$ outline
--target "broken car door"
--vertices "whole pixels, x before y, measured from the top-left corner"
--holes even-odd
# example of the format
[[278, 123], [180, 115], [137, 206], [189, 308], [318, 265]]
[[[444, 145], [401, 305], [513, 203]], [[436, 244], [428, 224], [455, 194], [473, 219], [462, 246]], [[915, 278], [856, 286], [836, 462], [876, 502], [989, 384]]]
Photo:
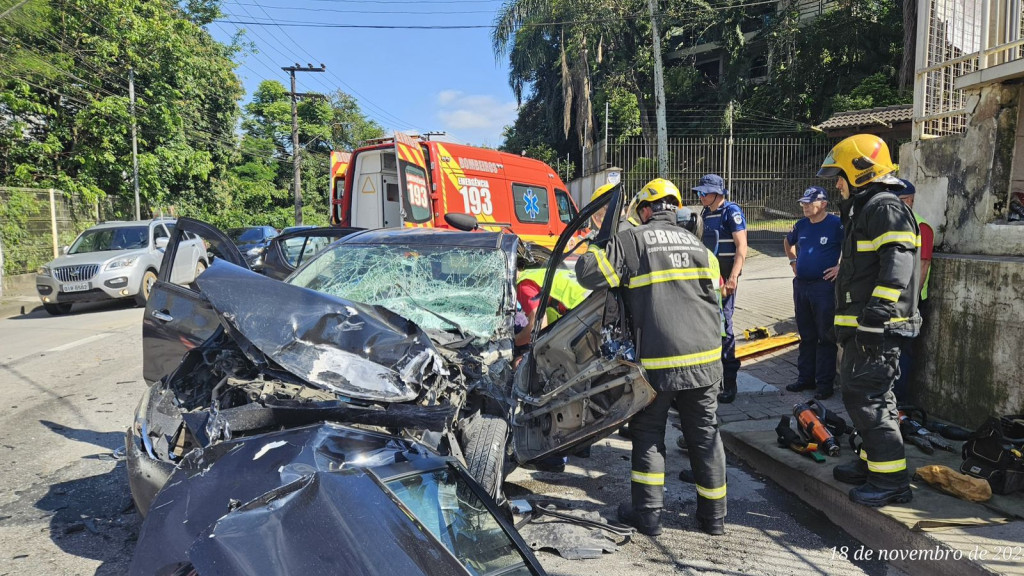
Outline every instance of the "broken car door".
[[[175, 257], [180, 250], [190, 250], [196, 242], [207, 250], [207, 260], [211, 265], [217, 258], [247, 269], [247, 264], [233, 242], [217, 229], [205, 223], [187, 218], [181, 218], [177, 221], [164, 254], [158, 278], [152, 289], [143, 318], [143, 357], [144, 379], [149, 383], [156, 382], [176, 368], [187, 350], [195, 347], [212, 335], [219, 325], [216, 313], [197, 287], [195, 279], [199, 270], [194, 260]], [[180, 271], [181, 265], [189, 268]]]
[[[521, 464], [546, 456], [564, 454], [589, 445], [612, 432], [652, 401], [655, 395], [642, 369], [632, 358], [630, 342], [625, 338], [616, 298], [607, 291], [599, 290], [590, 294], [585, 301], [542, 330], [538, 322], [529, 349], [516, 371], [514, 389], [516, 405], [513, 418], [515, 456]], [[593, 242], [604, 242], [616, 231], [621, 200], [621, 187], [616, 187], [612, 192], [585, 207], [562, 233], [550, 259], [541, 295], [540, 310], [547, 308], [556, 266], [565, 266], [565, 257], [572, 251], [566, 249], [575, 233], [585, 227], [593, 215], [604, 205], [610, 206], [602, 226]]]

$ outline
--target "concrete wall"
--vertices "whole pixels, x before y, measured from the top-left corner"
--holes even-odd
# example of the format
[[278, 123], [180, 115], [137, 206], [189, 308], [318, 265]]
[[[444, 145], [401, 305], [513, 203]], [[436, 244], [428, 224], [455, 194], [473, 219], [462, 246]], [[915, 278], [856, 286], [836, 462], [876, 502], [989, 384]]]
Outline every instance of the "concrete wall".
[[934, 260], [929, 292], [929, 306], [922, 334], [916, 343], [918, 367], [911, 385], [913, 402], [929, 412], [968, 427], [975, 427], [991, 414], [1024, 413], [1024, 387], [1022, 383], [1024, 350], [1024, 258], [937, 254]]
[[964, 134], [908, 143], [900, 149], [900, 175], [916, 185], [915, 209], [936, 229], [936, 240], [929, 291], [929, 311], [921, 337], [915, 342], [918, 360], [911, 387], [913, 400], [930, 413], [966, 426], [978, 426], [988, 414], [1024, 413], [1024, 378], [1020, 377], [1024, 348], [1024, 224], [1006, 222], [1007, 199], [1013, 181], [1024, 181], [1024, 133], [1020, 120], [1022, 98], [1020, 85], [994, 84], [972, 92], [968, 101], [969, 123]]

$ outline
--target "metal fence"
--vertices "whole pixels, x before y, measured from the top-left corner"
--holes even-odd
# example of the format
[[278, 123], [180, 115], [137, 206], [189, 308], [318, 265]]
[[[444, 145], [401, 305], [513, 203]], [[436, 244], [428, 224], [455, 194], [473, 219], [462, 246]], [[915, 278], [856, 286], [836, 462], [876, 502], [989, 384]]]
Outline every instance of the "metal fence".
[[[669, 159], [668, 178], [679, 186], [687, 203], [696, 203], [696, 198], [685, 194], [704, 174], [717, 173], [727, 180], [731, 200], [741, 205], [748, 221], [748, 237], [751, 242], [781, 242], [781, 238], [802, 215], [797, 203], [800, 193], [812, 184], [821, 185], [834, 192], [833, 183], [814, 177], [822, 161], [836, 141], [819, 135], [770, 138], [762, 137], [730, 138], [726, 136], [669, 139]], [[635, 193], [648, 181], [658, 176], [655, 145], [651, 142], [638, 139], [609, 146], [607, 165], [622, 168], [626, 193]]]
[[14, 275], [34, 272], [42, 265], [56, 257], [62, 246], [69, 245], [82, 230], [97, 222], [99, 205], [95, 203], [84, 203], [80, 196], [67, 194], [58, 189], [40, 189], [9, 187], [0, 187], [0, 212], [4, 217], [0, 219], [0, 240], [4, 244], [3, 275]]
[[[1021, 0], [922, 0], [919, 4], [916, 75], [915, 84], [914, 135], [915, 139], [953, 134], [965, 131], [967, 118], [966, 107], [967, 95], [961, 87], [966, 76], [977, 76], [990, 68], [1024, 59], [1024, 12]], [[990, 74], [989, 82], [1000, 74]], [[972, 83], [979, 84], [982, 79], [977, 77]], [[1018, 68], [1008, 71], [1011, 76]]]

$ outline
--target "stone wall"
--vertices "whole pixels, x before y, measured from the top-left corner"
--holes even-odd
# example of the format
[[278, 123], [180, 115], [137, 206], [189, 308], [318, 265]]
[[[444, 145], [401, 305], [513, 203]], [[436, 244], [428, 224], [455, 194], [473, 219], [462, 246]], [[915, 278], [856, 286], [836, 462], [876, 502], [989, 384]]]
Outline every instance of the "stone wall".
[[912, 399], [930, 413], [972, 428], [990, 414], [1024, 413], [1024, 224], [1006, 223], [1007, 202], [1012, 183], [1024, 181], [1024, 123], [1020, 122], [1022, 96], [1020, 85], [994, 84], [975, 91], [968, 100], [969, 124], [964, 134], [908, 143], [900, 149], [900, 175], [916, 185], [915, 209], [936, 229], [936, 249], [929, 286], [930, 310], [921, 336], [915, 344], [918, 361], [912, 380]]

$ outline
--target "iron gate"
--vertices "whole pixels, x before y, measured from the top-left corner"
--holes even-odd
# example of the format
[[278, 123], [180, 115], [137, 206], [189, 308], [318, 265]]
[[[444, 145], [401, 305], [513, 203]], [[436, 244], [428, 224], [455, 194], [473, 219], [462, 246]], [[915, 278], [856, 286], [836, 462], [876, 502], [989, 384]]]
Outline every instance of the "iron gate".
[[[705, 173], [717, 173], [727, 180], [731, 200], [741, 205], [748, 221], [748, 239], [752, 242], [781, 242], [782, 237], [802, 215], [796, 201], [804, 189], [811, 185], [824, 186], [832, 198], [837, 192], [832, 181], [816, 178], [815, 174], [836, 140], [820, 136], [798, 136], [771, 138], [742, 137], [731, 139], [727, 136], [714, 136], [668, 140], [669, 179], [679, 187], [687, 204], [696, 204], [696, 197], [686, 195]], [[623, 168], [623, 179], [627, 193], [634, 194], [648, 181], [658, 176], [655, 143], [637, 138], [609, 146], [608, 165]]]

